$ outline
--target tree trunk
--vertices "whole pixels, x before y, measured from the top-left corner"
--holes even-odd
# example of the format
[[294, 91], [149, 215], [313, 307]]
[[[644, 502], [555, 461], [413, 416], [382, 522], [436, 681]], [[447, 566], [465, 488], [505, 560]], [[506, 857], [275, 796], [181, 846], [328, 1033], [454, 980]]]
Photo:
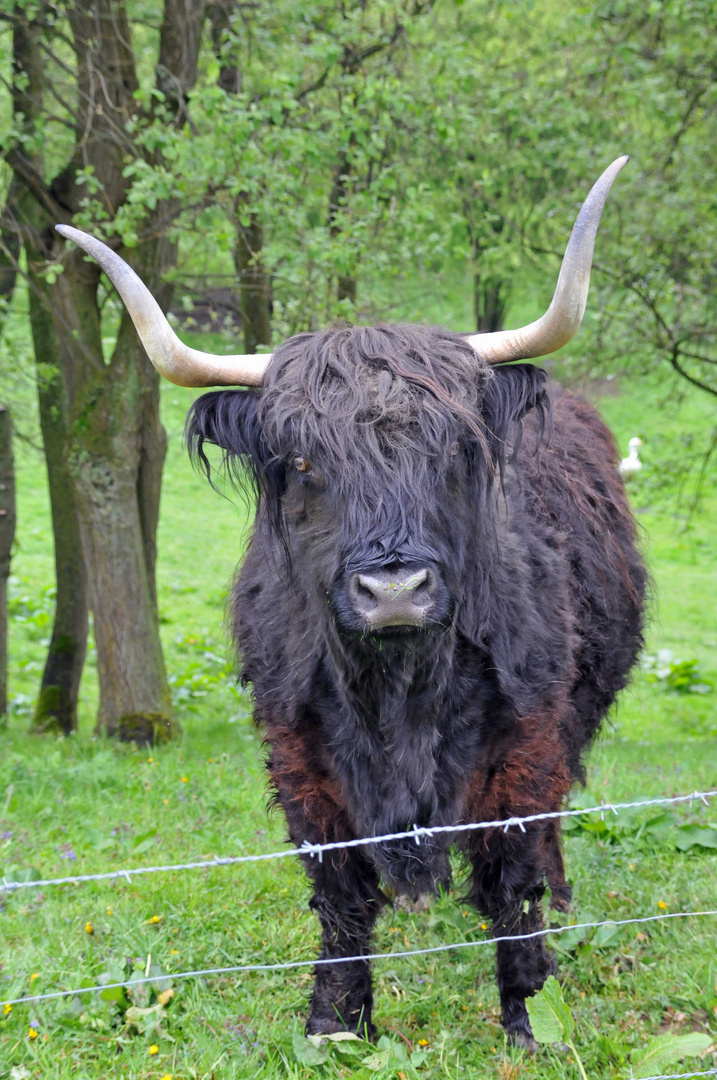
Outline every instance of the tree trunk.
[[67, 268], [53, 291], [56, 330], [63, 326], [65, 335], [78, 350], [95, 361], [86, 365], [72, 402], [69, 463], [75, 491], [83, 550], [85, 554], [97, 650], [100, 693], [98, 732], [147, 745], [170, 739], [179, 729], [174, 719], [160, 641], [154, 577], [156, 529], [165, 438], [156, 410], [156, 373], [149, 377], [138, 362], [136, 333], [128, 317], [123, 317], [115, 350], [110, 364], [103, 363], [99, 311], [96, 304], [97, 269], [74, 253], [67, 261]]
[[[343, 151], [335, 168], [331, 191], [329, 197], [328, 225], [331, 238], [334, 239], [340, 235], [342, 230], [338, 220], [339, 209], [346, 203], [351, 167], [351, 163], [348, 151]], [[338, 274], [337, 283], [337, 301], [348, 300], [355, 306], [357, 301], [357, 281], [355, 273]], [[352, 132], [349, 142], [353, 146], [354, 137]]]
[[11, 415], [8, 409], [0, 405], [0, 718], [7, 713], [7, 670], [8, 648], [7, 585], [10, 569], [11, 550], [14, 538], [16, 519], [14, 473], [12, 447], [12, 426]]
[[247, 225], [241, 223], [246, 212], [241, 209], [246, 197], [241, 196], [236, 202], [236, 232], [235, 263], [238, 276], [240, 305], [244, 334], [244, 346], [246, 353], [255, 353], [259, 345], [269, 346], [271, 339], [270, 316], [270, 282], [261, 258], [263, 243], [263, 229], [256, 213], [250, 211]]
[[507, 301], [508, 283], [492, 278], [485, 278], [477, 271], [474, 278], [474, 307], [477, 332], [482, 333], [493, 332], [503, 329]]
[[[70, 376], [73, 358], [71, 343], [63, 344], [53, 325], [49, 285], [42, 275], [52, 243], [52, 220], [47, 210], [16, 174], [11, 185], [6, 212], [15, 234], [17, 247], [12, 249], [16, 274], [20, 237], [24, 242], [27, 257], [31, 330], [36, 361], [39, 413], [48, 478], [52, 516], [57, 594], [52, 634], [31, 727], [33, 731], [69, 734], [76, 729], [79, 686], [85, 658], [88, 626], [86, 577], [73, 488], [68, 466]], [[14, 32], [14, 112], [30, 133], [42, 115], [43, 65], [38, 43], [42, 31], [39, 24], [25, 21], [26, 14], [17, 8]], [[42, 150], [37, 150], [27, 164], [40, 176], [43, 170]]]
[[69, 423], [67, 386], [60, 349], [50, 313], [47, 283], [35, 273], [36, 264], [28, 244], [28, 261], [30, 288], [30, 313], [37, 372], [38, 402], [51, 505], [57, 591], [53, 630], [31, 728], [35, 732], [54, 732], [68, 735], [77, 729], [77, 710], [80, 681], [85, 659], [88, 628], [87, 579], [81, 541], [74, 489], [68, 466]]
[[[108, 363], [103, 354], [99, 295], [100, 271], [76, 252], [65, 258], [65, 269], [48, 299], [38, 268], [34, 275], [40, 306], [35, 307], [38, 359], [47, 393], [46, 438], [53, 503], [64, 536], [70, 533], [62, 512], [74, 498], [95, 628], [100, 686], [99, 730], [143, 743], [168, 739], [178, 728], [172, 718], [171, 699], [161, 650], [155, 588], [156, 534], [166, 437], [160, 421], [158, 378], [141, 348], [130, 320], [124, 312], [116, 347]], [[70, 221], [78, 211], [96, 210], [101, 218], [112, 218], [125, 199], [129, 184], [124, 165], [139, 152], [130, 126], [142, 109], [135, 95], [138, 83], [125, 0], [76, 0], [66, 11], [77, 64], [77, 109], [72, 115], [76, 132], [75, 147], [50, 185], [46, 185], [38, 135], [45, 115], [45, 74], [39, 36], [52, 37], [58, 23], [18, 4], [14, 12], [14, 115], [29, 137], [14, 144], [7, 155], [17, 177], [33, 195], [40, 224], [26, 235], [24, 242], [40, 263], [66, 252], [51, 224]], [[161, 93], [139, 119], [178, 127], [187, 120], [187, 95], [195, 82], [205, 0], [164, 0], [155, 82]], [[138, 233], [151, 239], [135, 251], [138, 271], [155, 292], [177, 251], [162, 235], [174, 208], [160, 203], [149, 207]], [[88, 204], [88, 188], [77, 175], [77, 169], [91, 170], [96, 187]], [[42, 351], [49, 352], [51, 342], [60, 360], [44, 371]], [[158, 163], [162, 151], [147, 152], [148, 163]], [[57, 424], [67, 420], [64, 446]], [[81, 578], [77, 570], [66, 575], [77, 585]], [[47, 442], [57, 435], [56, 455]]]
[[[257, 213], [247, 210], [248, 193], [241, 193], [234, 202], [235, 242], [234, 259], [238, 282], [239, 305], [242, 318], [245, 353], [255, 353], [259, 345], [269, 346], [271, 340], [271, 284], [262, 259], [263, 229]], [[208, 11], [213, 50], [220, 63], [218, 86], [229, 95], [241, 93], [241, 72], [227, 37], [230, 30], [232, 15], [239, 9], [236, 0], [221, 0], [208, 6]]]
[[18, 263], [21, 245], [21, 234], [16, 218], [16, 205], [20, 188], [17, 178], [13, 176], [10, 185], [2, 215], [0, 219], [0, 300], [9, 305], [13, 295], [18, 271]]

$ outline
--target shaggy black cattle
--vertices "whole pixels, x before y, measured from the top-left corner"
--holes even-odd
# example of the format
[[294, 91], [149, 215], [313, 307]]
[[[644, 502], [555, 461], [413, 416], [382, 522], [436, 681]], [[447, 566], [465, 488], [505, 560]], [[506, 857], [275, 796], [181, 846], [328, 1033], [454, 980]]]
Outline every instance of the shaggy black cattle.
[[[426, 826], [474, 822], [560, 810], [573, 782], [582, 778], [581, 758], [627, 676], [639, 648], [645, 579], [611, 436], [594, 410], [578, 397], [549, 388], [544, 372], [529, 364], [493, 367], [486, 361], [550, 351], [565, 339], [540, 323], [512, 335], [465, 338], [443, 329], [412, 326], [344, 327], [293, 337], [270, 358], [207, 358], [171, 341], [171, 366], [142, 321], [156, 316], [125, 264], [82, 234], [68, 233], [102, 262], [117, 284], [158, 367], [183, 384], [261, 383], [261, 390], [223, 390], [200, 397], [187, 420], [190, 449], [208, 466], [205, 444], [219, 445], [240, 479], [250, 469], [260, 498], [255, 529], [233, 596], [233, 623], [244, 679], [253, 685], [256, 718], [266, 731], [271, 781], [294, 844], [333, 842]], [[553, 906], [564, 910], [571, 899], [562, 864], [558, 822], [542, 821], [518, 828], [462, 832], [458, 845], [470, 869], [469, 899], [491, 923], [497, 940], [497, 975], [506, 1030], [520, 1044], [533, 1045], [524, 999], [541, 987], [554, 963], [541, 938], [500, 940], [541, 928], [540, 900], [548, 885]], [[415, 843], [413, 839], [340, 850], [304, 860], [323, 933], [323, 959], [369, 954], [373, 924], [387, 901], [381, 883], [411, 897], [450, 885], [450, 833]], [[367, 960], [317, 966], [307, 1030], [372, 1032], [372, 988]], [[570, 243], [586, 244], [580, 217]], [[222, 363], [240, 364], [240, 373], [218, 370]]]

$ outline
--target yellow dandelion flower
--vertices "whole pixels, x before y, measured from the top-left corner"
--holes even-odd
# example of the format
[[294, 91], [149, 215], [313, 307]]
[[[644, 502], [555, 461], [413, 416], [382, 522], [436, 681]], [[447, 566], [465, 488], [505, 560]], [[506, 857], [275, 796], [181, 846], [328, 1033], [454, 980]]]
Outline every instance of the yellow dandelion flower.
[[172, 1080], [172, 1078], [171, 1074], [164, 1074], [163, 1078], [162, 1076], [161, 1079], [162, 1080]]
[[93, 925], [91, 921], [87, 921], [85, 925], [85, 929], [86, 933], [90, 934], [90, 935], [94, 933], [94, 930]]
[[147, 762], [148, 764], [152, 764], [154, 760], [152, 756], [148, 757]]
[[483, 930], [487, 930], [488, 928], [487, 924], [483, 923], [481, 923], [481, 929]]
[[148, 919], [148, 924], [156, 924], [160, 923], [162, 919], [162, 915], [154, 915]]
[[424, 1047], [428, 1045], [428, 1041], [424, 1038], [423, 1038], [419, 1040], [418, 1041], [418, 1045]]
[[635, 865], [634, 863], [630, 863], [628, 867], [629, 871], [634, 871], [635, 867]]
[[667, 905], [664, 901], [660, 900], [662, 901], [658, 901], [657, 905], [659, 909], [665, 910], [667, 909]]
[[113, 913], [113, 908], [112, 906], [108, 906], [107, 909], [107, 913], [108, 915], [112, 915]]
[[31, 1026], [28, 1031], [28, 1037], [30, 1040], [34, 1040], [38, 1037], [38, 1033], [36, 1029]]
[[187, 783], [189, 782], [188, 777], [184, 776], [180, 778], [182, 783]]
[[180, 950], [174, 949], [172, 949], [170, 953], [170, 955], [178, 955], [179, 951]]
[[148, 1053], [151, 1055], [155, 1055], [159, 1052], [159, 1048], [157, 1044], [152, 1044], [149, 1048]]
[[30, 981], [31, 983], [36, 979], [40, 977], [40, 973], [32, 973], [30, 976]]
[[12, 1005], [8, 1004], [7, 1002], [4, 1006], [4, 1015], [7, 1017], [12, 1010]]
[[168, 798], [164, 798], [166, 799], [163, 799], [163, 804], [166, 805], [169, 803], [169, 799]]

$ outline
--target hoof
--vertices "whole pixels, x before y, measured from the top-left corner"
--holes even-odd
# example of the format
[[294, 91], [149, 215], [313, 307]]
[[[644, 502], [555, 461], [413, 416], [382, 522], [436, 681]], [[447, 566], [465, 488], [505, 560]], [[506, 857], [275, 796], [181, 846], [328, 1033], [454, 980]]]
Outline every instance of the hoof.
[[523, 1050], [532, 1055], [538, 1051], [538, 1044], [531, 1033], [523, 1030], [513, 1032], [509, 1032], [508, 1037], [511, 1044], [516, 1047]]
[[555, 885], [551, 887], [551, 894], [549, 906], [552, 909], [564, 913], [568, 913], [570, 909], [572, 898], [572, 888], [567, 884], [563, 886]]
[[328, 1036], [341, 1032], [350, 1032], [367, 1041], [372, 1042], [375, 1036], [375, 1029], [371, 1023], [357, 1018], [354, 1023], [345, 1023], [338, 1017], [334, 1015], [333, 1017], [310, 1017], [306, 1025], [306, 1035]]
[[414, 913], [421, 913], [429, 910], [432, 897], [431, 893], [420, 893], [417, 898], [413, 899], [406, 895], [398, 895], [394, 902], [397, 908]]

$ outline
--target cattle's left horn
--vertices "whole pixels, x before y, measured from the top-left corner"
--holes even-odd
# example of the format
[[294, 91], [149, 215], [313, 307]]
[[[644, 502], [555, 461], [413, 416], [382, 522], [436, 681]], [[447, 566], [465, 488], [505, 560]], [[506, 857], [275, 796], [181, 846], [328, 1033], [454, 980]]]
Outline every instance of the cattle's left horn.
[[234, 386], [259, 386], [271, 358], [271, 354], [217, 355], [198, 351], [187, 346], [176, 336], [156, 301], [142, 281], [127, 263], [103, 243], [90, 235], [69, 226], [56, 225], [57, 231], [93, 257], [112, 281], [125, 304], [148, 356], [159, 373], [176, 385], [187, 387]]
[[604, 172], [590, 191], [578, 215], [565, 252], [555, 292], [548, 311], [538, 320], [519, 329], [471, 335], [466, 338], [484, 360], [492, 364], [521, 359], [536, 358], [554, 352], [571, 340], [580, 327], [586, 306], [595, 239], [604, 205], [614, 180], [629, 158], [623, 155], [614, 161]]

